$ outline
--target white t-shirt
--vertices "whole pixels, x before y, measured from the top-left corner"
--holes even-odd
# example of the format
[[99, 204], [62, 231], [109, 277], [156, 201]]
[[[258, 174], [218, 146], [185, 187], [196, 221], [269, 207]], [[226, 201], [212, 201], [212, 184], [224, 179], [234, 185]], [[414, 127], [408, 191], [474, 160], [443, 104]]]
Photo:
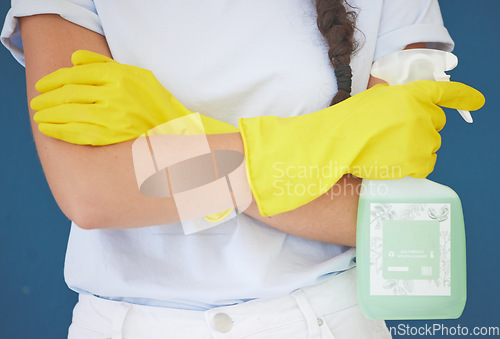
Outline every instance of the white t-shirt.
[[[317, 111], [327, 106], [337, 89], [334, 74], [327, 56], [328, 47], [317, 29], [314, 3], [310, 0], [199, 1], [153, 0], [13, 0], [1, 34], [2, 42], [23, 65], [24, 59], [17, 17], [45, 13], [56, 13], [68, 20], [105, 36], [114, 58], [118, 61], [152, 70], [165, 87], [189, 109], [236, 125], [238, 118], [262, 115], [291, 116]], [[176, 224], [124, 230], [82, 230], [73, 223], [69, 240], [65, 266], [65, 276], [68, 286], [77, 292], [93, 294], [105, 298], [159, 306], [200, 310], [242, 302], [254, 298], [282, 295], [304, 286], [314, 284], [326, 276], [353, 267], [355, 252], [353, 248], [307, 240], [278, 231], [243, 214], [216, 227], [188, 236], [183, 235], [181, 224]], [[438, 4], [435, 0], [359, 0], [351, 2], [359, 11], [356, 35], [362, 46], [351, 62], [353, 70], [353, 94], [366, 89], [371, 61], [416, 42], [428, 42], [428, 47], [451, 50], [454, 44], [443, 25]]]

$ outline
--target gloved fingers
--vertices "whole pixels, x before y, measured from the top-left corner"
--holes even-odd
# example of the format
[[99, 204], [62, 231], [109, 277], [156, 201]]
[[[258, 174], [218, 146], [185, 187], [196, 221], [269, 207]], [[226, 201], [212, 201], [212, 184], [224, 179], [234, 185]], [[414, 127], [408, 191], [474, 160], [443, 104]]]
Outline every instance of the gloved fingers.
[[100, 123], [98, 124], [102, 124], [102, 116], [105, 112], [101, 112], [101, 107], [94, 104], [68, 104], [56, 106], [39, 111], [33, 117], [34, 121], [40, 124], [42, 123], [51, 124], [83, 123], [88, 124], [97, 124], [95, 116], [101, 116]]
[[[433, 171], [436, 160], [436, 153], [441, 146], [442, 139], [440, 134], [434, 127], [430, 119], [424, 116], [420, 116], [418, 120], [413, 121], [409, 124], [402, 125], [397, 133], [391, 135], [386, 131], [381, 131], [390, 137], [385, 142], [377, 145], [375, 140], [368, 145], [374, 149], [367, 148], [362, 153], [367, 151], [371, 154], [377, 150], [381, 155], [377, 162], [379, 166], [391, 168], [391, 173], [389, 177], [392, 179], [408, 176], [419, 178], [424, 178]], [[366, 159], [358, 157], [357, 162], [367, 163]], [[380, 178], [371, 177], [367, 179], [378, 179]], [[397, 177], [393, 174], [399, 173]]]
[[78, 50], [73, 53], [71, 58], [73, 65], [78, 66], [76, 65], [81, 65], [94, 63], [109, 62], [117, 62], [112, 59], [108, 57], [98, 53], [89, 51], [87, 50]]
[[407, 162], [415, 164], [413, 165], [410, 171], [410, 176], [418, 178], [425, 178], [433, 171], [436, 163], [437, 155], [436, 153], [441, 146], [442, 140], [441, 135], [430, 125], [429, 127], [421, 131], [420, 136], [414, 140], [419, 140], [422, 141], [415, 146], [420, 149], [414, 153], [415, 159]]
[[432, 154], [435, 154], [440, 148], [442, 143], [442, 139], [440, 134], [436, 131], [433, 137], [433, 143]]
[[422, 167], [427, 168], [426, 163], [431, 155], [436, 153], [440, 149], [442, 142], [442, 138], [440, 134], [434, 127], [430, 121], [420, 122], [420, 128], [416, 130], [416, 134], [412, 137], [414, 144], [414, 148], [413, 148], [415, 157], [416, 157], [422, 161]]
[[39, 95], [32, 99], [30, 103], [31, 108], [36, 111], [40, 111], [48, 108], [66, 104], [78, 103], [83, 104], [89, 104], [99, 102], [104, 95], [101, 86], [77, 85], [69, 84], [71, 85], [66, 85]]
[[472, 111], [480, 109], [485, 104], [485, 99], [482, 93], [475, 89], [469, 86], [459, 82], [437, 81], [431, 81], [421, 80], [402, 85], [408, 88], [414, 88], [418, 91], [423, 92], [436, 104], [443, 107]]
[[[102, 126], [76, 123], [59, 124], [42, 123], [38, 125], [40, 132], [48, 136], [70, 143], [82, 145], [89, 145], [98, 146], [111, 144], [108, 140], [104, 140], [103, 136], [105, 136]], [[119, 140], [112, 143], [116, 143], [124, 140]]]
[[418, 171], [413, 172], [410, 176], [416, 178], [425, 178], [434, 170], [437, 159], [437, 153], [433, 153], [429, 156], [425, 158], [423, 166], [418, 166]]
[[446, 123], [446, 115], [444, 111], [440, 107], [436, 107], [436, 109], [431, 112], [431, 118], [436, 131], [441, 131], [444, 127]]
[[86, 142], [81, 142], [80, 134], [85, 130], [78, 124], [59, 124], [43, 123], [38, 124], [38, 128], [40, 132], [50, 137], [65, 141], [70, 143], [79, 144], [89, 144]]
[[61, 68], [41, 78], [35, 85], [36, 91], [43, 93], [59, 88], [65, 85], [71, 84], [94, 85], [101, 85], [109, 83], [109, 71], [107, 66], [104, 62], [100, 64], [95, 64], [81, 65], [68, 68]]

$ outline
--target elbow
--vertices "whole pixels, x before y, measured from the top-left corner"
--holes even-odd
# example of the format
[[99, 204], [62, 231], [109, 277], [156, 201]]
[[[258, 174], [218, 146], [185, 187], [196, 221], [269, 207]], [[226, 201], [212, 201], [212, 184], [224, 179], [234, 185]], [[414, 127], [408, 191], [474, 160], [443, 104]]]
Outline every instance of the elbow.
[[80, 228], [85, 230], [102, 229], [106, 228], [99, 218], [94, 214], [88, 211], [78, 211], [80, 212], [73, 214], [75, 215], [70, 218], [74, 223], [74, 224]]
[[94, 213], [90, 210], [79, 209], [70, 213], [65, 213], [68, 218], [73, 221], [74, 224], [80, 228], [85, 230], [102, 229], [106, 228], [103, 223], [100, 217], [99, 217]]
[[87, 230], [110, 228], [106, 224], [101, 205], [98, 200], [94, 197], [93, 201], [88, 199], [82, 199], [81, 197], [73, 196], [72, 198], [62, 202], [58, 201], [58, 204], [64, 214], [76, 225], [82, 229]]

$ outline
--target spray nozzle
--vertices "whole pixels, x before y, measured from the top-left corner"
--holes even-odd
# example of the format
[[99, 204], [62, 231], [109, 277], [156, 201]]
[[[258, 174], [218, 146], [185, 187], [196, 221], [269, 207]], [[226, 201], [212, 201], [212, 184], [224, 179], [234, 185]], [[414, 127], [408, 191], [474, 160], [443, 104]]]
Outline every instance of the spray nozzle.
[[[440, 50], [426, 49], [411, 49], [400, 51], [381, 58], [374, 62], [371, 71], [371, 75], [387, 82], [391, 85], [401, 85], [413, 81], [421, 80], [450, 81], [450, 76], [444, 72], [449, 71], [456, 67], [458, 63], [458, 59], [454, 54]], [[457, 110], [466, 122], [472, 123], [473, 121], [469, 111], [461, 110]]]

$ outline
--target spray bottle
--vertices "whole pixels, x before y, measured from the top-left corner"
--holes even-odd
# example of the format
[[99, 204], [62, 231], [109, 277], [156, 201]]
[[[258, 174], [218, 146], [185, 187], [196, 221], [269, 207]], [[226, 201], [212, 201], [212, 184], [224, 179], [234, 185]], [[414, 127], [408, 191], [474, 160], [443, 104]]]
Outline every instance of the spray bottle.
[[[367, 318], [392, 320], [411, 319], [455, 319], [461, 316], [466, 303], [466, 256], [464, 220], [460, 199], [452, 189], [429, 180], [407, 177], [395, 180], [363, 180], [358, 209], [357, 236], [357, 290], [360, 307]], [[447, 81], [451, 77], [444, 72], [453, 69], [458, 63], [457, 56], [444, 51], [425, 49], [412, 49], [398, 52], [380, 59], [373, 64], [371, 74], [386, 81], [391, 85], [398, 85], [417, 80]], [[473, 122], [469, 112], [458, 110], [466, 122]]]

